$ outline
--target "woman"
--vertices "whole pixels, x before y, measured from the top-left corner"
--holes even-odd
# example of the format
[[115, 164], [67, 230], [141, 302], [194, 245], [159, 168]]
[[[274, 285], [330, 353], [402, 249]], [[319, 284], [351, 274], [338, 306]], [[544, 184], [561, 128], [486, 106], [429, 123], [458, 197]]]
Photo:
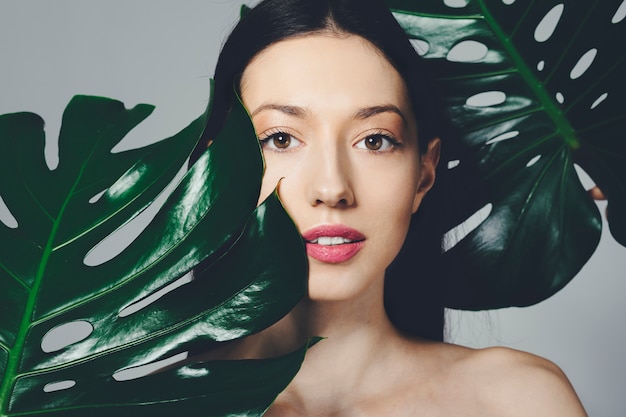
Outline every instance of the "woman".
[[[254, 122], [267, 165], [260, 196], [262, 200], [279, 184], [280, 197], [305, 239], [309, 261], [309, 295], [278, 324], [231, 347], [230, 357], [267, 357], [290, 351], [312, 334], [327, 337], [308, 352], [300, 372], [267, 412], [269, 416], [425, 415], [458, 416], [582, 416], [586, 415], [566, 377], [554, 364], [532, 355], [502, 348], [475, 350], [443, 343], [443, 309], [436, 266], [442, 229], [423, 210], [435, 211], [441, 196], [437, 195], [420, 208], [435, 182], [441, 152], [451, 152], [433, 87], [420, 60], [385, 5], [376, 1], [336, 0], [267, 0], [246, 14], [225, 44], [216, 68], [214, 108], [206, 130], [204, 144], [216, 135], [233, 99], [232, 84], [236, 87]], [[420, 294], [415, 307], [400, 299], [408, 285], [412, 294]], [[417, 256], [409, 269], [405, 258]]]

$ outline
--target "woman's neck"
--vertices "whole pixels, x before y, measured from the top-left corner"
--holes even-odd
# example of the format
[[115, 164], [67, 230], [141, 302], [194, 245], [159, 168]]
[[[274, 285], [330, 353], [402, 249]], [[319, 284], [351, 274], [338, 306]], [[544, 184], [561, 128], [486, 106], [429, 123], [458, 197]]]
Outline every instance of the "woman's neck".
[[382, 282], [380, 286], [376, 285], [357, 297], [346, 300], [313, 300], [305, 298], [286, 316], [274, 325], [250, 339], [256, 339], [254, 343], [262, 356], [272, 356], [289, 352], [301, 345], [310, 337], [319, 336], [327, 338], [316, 346], [313, 350], [324, 350], [317, 347], [326, 344], [339, 347], [358, 339], [361, 345], [377, 344], [380, 339], [397, 333], [386, 314], [383, 301]]
[[279, 398], [279, 404], [286, 402], [301, 409], [306, 408], [306, 404], [314, 404], [318, 413], [325, 404], [329, 411], [338, 404], [348, 404], [354, 400], [376, 390], [380, 381], [386, 379], [385, 371], [398, 366], [398, 349], [402, 348], [404, 339], [391, 323], [385, 312], [381, 287], [346, 301], [318, 301], [305, 299], [289, 314], [275, 325], [248, 340], [247, 347], [256, 350], [255, 356], [275, 356], [294, 350], [312, 336], [321, 336], [325, 338], [310, 349], [300, 371], [287, 389]]

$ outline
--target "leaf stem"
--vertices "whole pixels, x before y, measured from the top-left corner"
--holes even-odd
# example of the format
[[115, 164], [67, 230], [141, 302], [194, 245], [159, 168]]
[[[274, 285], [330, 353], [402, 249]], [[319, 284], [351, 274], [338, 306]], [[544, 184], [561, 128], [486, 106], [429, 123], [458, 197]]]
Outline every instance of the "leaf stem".
[[[42, 256], [38, 266], [33, 285], [30, 289], [28, 298], [22, 315], [22, 319], [20, 325], [13, 347], [9, 350], [7, 365], [0, 387], [0, 417], [4, 417], [10, 406], [11, 395], [14, 383], [19, 370], [19, 366], [26, 343], [27, 337], [32, 324], [36, 304], [44, 275], [51, 255], [54, 250], [54, 241], [62, 220], [64, 212], [69, 204], [70, 198], [67, 197], [63, 203], [56, 218], [53, 221], [48, 240], [43, 250]], [[94, 146], [91, 153], [85, 160], [81, 167], [71, 188], [68, 192], [68, 196], [72, 196], [77, 187], [90, 160], [93, 153]], [[99, 139], [94, 142], [98, 143]]]
[[529, 87], [541, 105], [545, 112], [555, 125], [557, 131], [560, 132], [563, 139], [570, 148], [575, 149], [580, 148], [580, 142], [574, 129], [569, 122], [563, 115], [561, 110], [545, 89], [544, 84], [538, 81], [525, 61], [521, 56], [513, 44], [510, 38], [496, 21], [486, 5], [484, 0], [476, 0], [483, 13], [486, 22], [500, 41], [508, 55], [512, 60], [520, 75]]

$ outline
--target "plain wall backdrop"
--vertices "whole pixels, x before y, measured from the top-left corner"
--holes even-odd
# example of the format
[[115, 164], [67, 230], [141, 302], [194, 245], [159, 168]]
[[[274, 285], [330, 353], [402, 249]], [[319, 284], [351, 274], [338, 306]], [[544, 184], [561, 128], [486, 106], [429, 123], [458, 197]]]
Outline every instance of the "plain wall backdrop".
[[[140, 102], [156, 105], [156, 111], [128, 136], [128, 143], [145, 143], [165, 138], [179, 131], [203, 111], [208, 99], [208, 85], [222, 41], [238, 17], [240, 0], [110, 0], [106, 1], [84, 0], [0, 0], [0, 114], [22, 111], [36, 112], [46, 120], [46, 157], [50, 166], [56, 166], [56, 141], [64, 108], [74, 94], [102, 95], [120, 100], [129, 108]], [[474, 347], [503, 345], [535, 353], [556, 362], [568, 375], [591, 416], [623, 416], [625, 407], [626, 373], [626, 334], [622, 304], [625, 299], [626, 249], [616, 244], [605, 229], [602, 240], [596, 253], [572, 283], [554, 297], [533, 307], [475, 313], [449, 312], [448, 331], [450, 341]], [[0, 219], [7, 219], [6, 209], [0, 203]]]

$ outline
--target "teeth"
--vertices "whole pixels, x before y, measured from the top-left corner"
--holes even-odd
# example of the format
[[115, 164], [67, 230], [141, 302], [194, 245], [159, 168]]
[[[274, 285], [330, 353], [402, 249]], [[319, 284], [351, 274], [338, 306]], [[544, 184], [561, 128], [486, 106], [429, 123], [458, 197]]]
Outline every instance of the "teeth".
[[354, 242], [351, 240], [346, 238], [340, 237], [332, 237], [324, 236], [318, 238], [311, 241], [311, 243], [315, 243], [324, 246], [331, 246]]

